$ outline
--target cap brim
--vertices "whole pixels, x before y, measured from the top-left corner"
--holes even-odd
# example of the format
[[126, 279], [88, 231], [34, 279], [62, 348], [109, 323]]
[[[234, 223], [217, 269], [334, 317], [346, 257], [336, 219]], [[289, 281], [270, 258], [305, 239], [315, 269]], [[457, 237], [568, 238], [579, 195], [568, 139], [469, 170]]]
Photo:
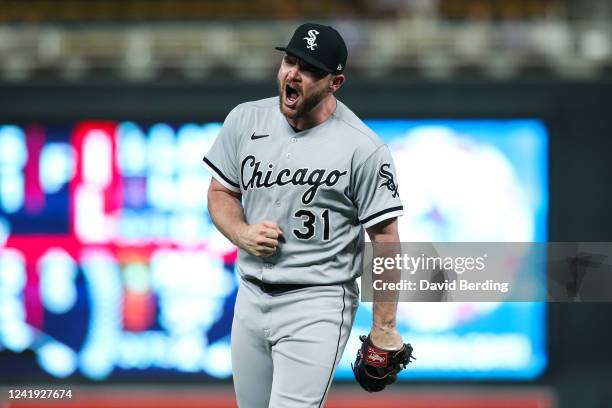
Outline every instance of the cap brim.
[[299, 49], [294, 49], [286, 47], [275, 47], [276, 50], [282, 51], [295, 56], [305, 61], [309, 64], [328, 73], [333, 73], [334, 71], [325, 66], [316, 60], [310, 55]]

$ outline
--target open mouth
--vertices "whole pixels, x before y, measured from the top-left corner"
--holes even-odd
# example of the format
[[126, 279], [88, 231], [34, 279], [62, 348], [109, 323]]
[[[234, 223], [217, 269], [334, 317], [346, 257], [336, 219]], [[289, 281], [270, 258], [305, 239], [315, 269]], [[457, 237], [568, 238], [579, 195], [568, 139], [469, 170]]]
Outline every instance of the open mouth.
[[286, 84], [285, 89], [285, 96], [286, 104], [289, 106], [293, 106], [298, 102], [299, 98], [299, 92], [294, 88]]

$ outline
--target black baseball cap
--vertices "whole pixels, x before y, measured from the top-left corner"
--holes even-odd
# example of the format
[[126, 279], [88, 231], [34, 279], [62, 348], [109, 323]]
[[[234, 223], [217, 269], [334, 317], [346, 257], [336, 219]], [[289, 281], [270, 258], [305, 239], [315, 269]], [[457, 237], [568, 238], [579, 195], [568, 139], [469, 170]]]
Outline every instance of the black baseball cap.
[[339, 32], [330, 26], [312, 23], [306, 23], [298, 26], [289, 43], [286, 47], [275, 47], [277, 50], [284, 51], [297, 57], [317, 68], [329, 73], [338, 74], [345, 69], [348, 53], [346, 45]]

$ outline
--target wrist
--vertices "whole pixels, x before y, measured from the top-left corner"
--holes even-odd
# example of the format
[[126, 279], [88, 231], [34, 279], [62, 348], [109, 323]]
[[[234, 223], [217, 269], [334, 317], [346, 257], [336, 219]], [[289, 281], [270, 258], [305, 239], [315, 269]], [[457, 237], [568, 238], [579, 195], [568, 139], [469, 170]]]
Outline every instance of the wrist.
[[394, 332], [396, 331], [396, 327], [395, 323], [391, 324], [390, 323], [384, 324], [378, 324], [375, 322], [373, 322], [371, 330], [373, 332], [377, 332], [382, 334]]
[[403, 345], [401, 336], [395, 327], [391, 328], [387, 327], [379, 327], [373, 326], [370, 333], [370, 338], [373, 344], [378, 347], [389, 350], [399, 350]]
[[244, 222], [240, 222], [234, 229], [232, 234], [231, 235], [230, 239], [233, 244], [241, 248], [243, 248], [242, 243], [242, 238], [245, 234], [245, 230], [249, 225]]
[[372, 322], [372, 327], [377, 329], [384, 330], [392, 330], [396, 328], [396, 319], [395, 314], [387, 313], [382, 316], [379, 314], [374, 314]]

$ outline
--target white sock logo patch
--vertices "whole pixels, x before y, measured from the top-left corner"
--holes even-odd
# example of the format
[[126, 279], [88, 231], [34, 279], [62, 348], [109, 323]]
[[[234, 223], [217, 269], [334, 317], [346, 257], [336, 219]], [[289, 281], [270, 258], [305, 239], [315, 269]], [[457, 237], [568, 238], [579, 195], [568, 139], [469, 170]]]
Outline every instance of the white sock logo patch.
[[316, 46], [319, 45], [315, 42], [316, 40], [316, 36], [320, 33], [316, 30], [312, 29], [308, 31], [308, 37], [304, 37], [303, 39], [306, 40], [307, 44], [307, 48], [308, 48], [314, 51]]

